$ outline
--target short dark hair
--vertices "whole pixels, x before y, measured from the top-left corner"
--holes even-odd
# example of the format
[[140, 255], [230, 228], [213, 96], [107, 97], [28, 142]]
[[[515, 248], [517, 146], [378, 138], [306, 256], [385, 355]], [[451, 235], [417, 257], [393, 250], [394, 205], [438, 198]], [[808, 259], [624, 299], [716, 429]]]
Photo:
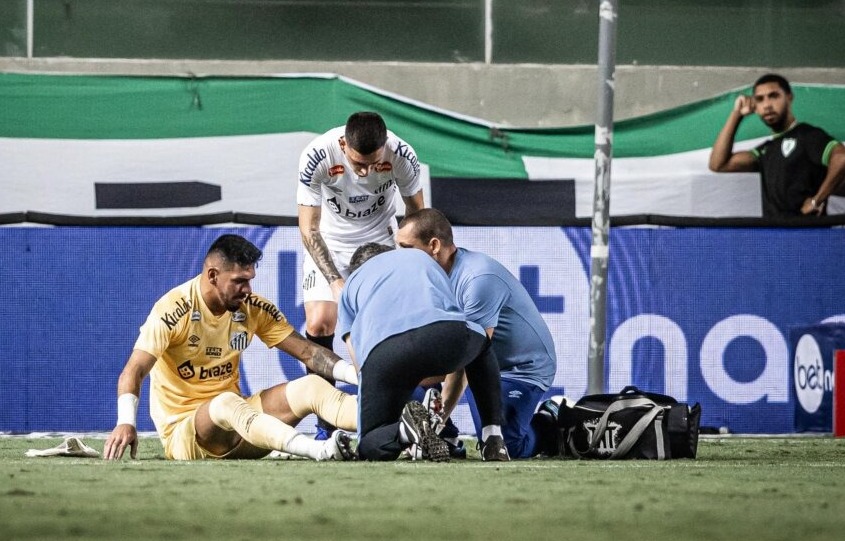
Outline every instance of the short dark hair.
[[787, 79], [778, 74], [770, 73], [764, 75], [757, 79], [752, 88], [755, 89], [760, 85], [770, 83], [776, 83], [788, 95], [792, 95], [792, 92], [790, 84]]
[[433, 238], [438, 238], [443, 245], [450, 246], [454, 244], [451, 224], [446, 217], [441, 211], [431, 208], [425, 208], [419, 210], [404, 217], [400, 224], [400, 228], [406, 225], [413, 225], [416, 238], [427, 244]]
[[349, 270], [350, 274], [356, 270], [370, 259], [382, 253], [394, 250], [394, 247], [388, 246], [374, 242], [370, 242], [362, 245], [357, 248], [353, 254], [350, 260]]
[[236, 264], [242, 267], [248, 267], [254, 265], [260, 260], [263, 255], [262, 251], [244, 237], [234, 234], [224, 234], [215, 240], [207, 252], [206, 258], [216, 254], [223, 259], [226, 264]]
[[348, 119], [345, 128], [345, 139], [347, 144], [357, 152], [363, 155], [371, 154], [384, 146], [387, 140], [387, 131], [385, 123], [381, 116], [374, 112], [358, 112], [351, 115]]

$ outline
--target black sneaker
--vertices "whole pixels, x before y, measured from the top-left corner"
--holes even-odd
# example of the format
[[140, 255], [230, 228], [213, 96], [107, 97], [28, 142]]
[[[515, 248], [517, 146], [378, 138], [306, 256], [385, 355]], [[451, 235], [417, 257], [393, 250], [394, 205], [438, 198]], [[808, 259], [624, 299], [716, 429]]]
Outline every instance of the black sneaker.
[[[463, 441], [458, 438], [443, 438], [441, 434], [440, 438], [446, 442], [450, 458], [462, 460], [467, 458], [467, 451]], [[412, 444], [406, 451], [409, 458], [413, 460], [419, 460], [423, 458], [421, 449], [416, 444]]]
[[510, 458], [502, 436], [491, 436], [486, 439], [483, 444], [479, 444], [481, 452], [481, 457], [483, 461], [510, 461]]
[[443, 420], [443, 403], [441, 394], [439, 390], [435, 388], [429, 388], [426, 392], [422, 403], [428, 410], [431, 418], [432, 428], [437, 435], [447, 443], [450, 457], [456, 459], [465, 459], [468, 454], [463, 443], [459, 438], [459, 430], [453, 423], [450, 418]]
[[407, 403], [400, 418], [400, 427], [411, 444], [416, 446], [421, 452], [421, 456], [436, 462], [444, 462], [449, 461], [449, 451], [446, 442], [437, 436], [432, 426], [431, 419], [429, 412], [420, 402], [412, 401]]

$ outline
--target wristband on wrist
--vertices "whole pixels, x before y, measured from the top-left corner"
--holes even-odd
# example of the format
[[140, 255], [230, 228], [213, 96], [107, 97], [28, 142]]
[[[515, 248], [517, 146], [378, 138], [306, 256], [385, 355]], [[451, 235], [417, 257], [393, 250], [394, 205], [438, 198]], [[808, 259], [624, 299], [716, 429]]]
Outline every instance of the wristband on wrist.
[[359, 385], [359, 380], [357, 371], [354, 365], [349, 364], [346, 370], [346, 379], [347, 383], [354, 385]]
[[118, 397], [117, 404], [117, 425], [124, 424], [129, 424], [134, 427], [136, 426], [137, 410], [139, 399], [137, 396], [131, 393], [123, 393]]
[[354, 366], [344, 359], [340, 359], [335, 364], [332, 370], [332, 375], [335, 380], [342, 381], [349, 384], [358, 385], [358, 380], [357, 373]]

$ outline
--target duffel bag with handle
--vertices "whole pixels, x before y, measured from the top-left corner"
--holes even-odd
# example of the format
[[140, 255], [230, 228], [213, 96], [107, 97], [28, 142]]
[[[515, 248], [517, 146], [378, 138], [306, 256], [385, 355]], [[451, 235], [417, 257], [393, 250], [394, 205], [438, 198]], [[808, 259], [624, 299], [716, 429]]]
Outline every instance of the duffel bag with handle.
[[633, 386], [627, 386], [619, 394], [601, 394], [584, 396], [572, 406], [561, 404], [558, 415], [559, 445], [560, 455], [586, 459], [647, 459], [696, 458], [701, 409], [698, 403], [691, 407], [666, 395], [644, 392]]

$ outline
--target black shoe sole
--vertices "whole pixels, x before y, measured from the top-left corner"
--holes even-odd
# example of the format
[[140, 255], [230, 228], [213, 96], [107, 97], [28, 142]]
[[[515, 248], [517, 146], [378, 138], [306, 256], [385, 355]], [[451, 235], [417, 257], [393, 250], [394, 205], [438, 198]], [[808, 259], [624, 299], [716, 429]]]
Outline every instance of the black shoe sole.
[[447, 443], [434, 433], [431, 427], [428, 410], [419, 402], [410, 402], [406, 406], [415, 426], [420, 431], [420, 440], [419, 445], [422, 452], [422, 458], [436, 462], [447, 462], [451, 459]]

